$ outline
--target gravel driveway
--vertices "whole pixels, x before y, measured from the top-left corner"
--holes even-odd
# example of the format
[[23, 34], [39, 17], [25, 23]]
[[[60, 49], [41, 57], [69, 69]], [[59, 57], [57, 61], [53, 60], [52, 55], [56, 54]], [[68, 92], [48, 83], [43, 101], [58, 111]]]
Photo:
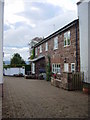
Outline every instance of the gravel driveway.
[[3, 107], [2, 111], [3, 113], [3, 118], [81, 118], [88, 117], [88, 95], [82, 93], [82, 91], [68, 91], [52, 86], [51, 83], [43, 80], [33, 80], [21, 78], [9, 77], [4, 77], [4, 88]]

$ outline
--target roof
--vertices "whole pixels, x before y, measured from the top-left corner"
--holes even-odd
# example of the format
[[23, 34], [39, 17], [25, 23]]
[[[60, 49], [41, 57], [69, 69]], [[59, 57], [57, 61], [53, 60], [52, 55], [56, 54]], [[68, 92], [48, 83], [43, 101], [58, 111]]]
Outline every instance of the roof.
[[45, 56], [43, 55], [40, 56], [31, 60], [30, 61], [30, 62], [34, 62], [39, 60], [43, 58], [45, 58]]
[[77, 5], [79, 5], [84, 2], [90, 2], [90, 0], [79, 0], [81, 1], [77, 2]]
[[79, 0], [81, 1], [77, 2], [77, 5], [81, 4], [84, 0]]
[[62, 32], [66, 30], [75, 24], [76, 24], [76, 22], [80, 19], [77, 19], [73, 21], [68, 24], [57, 31], [53, 33], [47, 37], [43, 39], [39, 42], [36, 44], [35, 44], [34, 48], [49, 40]]

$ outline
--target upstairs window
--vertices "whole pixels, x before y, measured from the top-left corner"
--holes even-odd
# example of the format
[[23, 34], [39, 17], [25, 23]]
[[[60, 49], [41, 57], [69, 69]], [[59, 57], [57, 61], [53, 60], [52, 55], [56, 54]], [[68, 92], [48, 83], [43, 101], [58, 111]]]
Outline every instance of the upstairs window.
[[37, 55], [37, 48], [35, 48], [35, 55]]
[[57, 49], [58, 49], [58, 37], [55, 37], [54, 40], [54, 50]]
[[75, 63], [71, 63], [71, 72], [75, 72]]
[[65, 33], [64, 34], [64, 47], [71, 45], [70, 44], [70, 31], [69, 31]]
[[46, 42], [45, 52], [46, 51], [48, 51], [48, 43]]
[[42, 53], [42, 46], [40, 44], [40, 53]]

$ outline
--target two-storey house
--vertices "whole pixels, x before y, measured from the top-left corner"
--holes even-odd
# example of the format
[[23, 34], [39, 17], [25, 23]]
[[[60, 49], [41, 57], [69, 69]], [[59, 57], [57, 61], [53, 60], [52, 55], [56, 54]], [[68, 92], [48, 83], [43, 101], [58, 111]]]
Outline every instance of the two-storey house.
[[50, 56], [51, 64], [51, 69], [52, 73], [63, 74], [63, 72], [69, 72], [80, 71], [80, 53], [79, 36], [79, 20], [77, 19], [73, 21], [65, 26], [54, 33], [45, 38], [39, 42], [34, 46], [35, 50], [35, 57], [32, 61], [31, 59], [32, 65], [32, 73], [35, 74], [39, 75], [40, 71], [45, 72], [46, 70], [46, 66], [48, 61], [47, 57], [48, 55]]

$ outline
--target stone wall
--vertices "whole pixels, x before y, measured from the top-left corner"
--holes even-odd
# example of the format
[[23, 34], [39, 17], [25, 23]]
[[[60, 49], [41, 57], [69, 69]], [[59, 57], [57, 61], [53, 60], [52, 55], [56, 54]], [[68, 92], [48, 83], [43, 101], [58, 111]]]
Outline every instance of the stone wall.
[[56, 77], [57, 78], [51, 77], [51, 84], [57, 87], [62, 88], [66, 90], [82, 90], [83, 78], [84, 78], [83, 73], [78, 72], [74, 73], [70, 73], [64, 72], [61, 77], [61, 79], [59, 79]]

